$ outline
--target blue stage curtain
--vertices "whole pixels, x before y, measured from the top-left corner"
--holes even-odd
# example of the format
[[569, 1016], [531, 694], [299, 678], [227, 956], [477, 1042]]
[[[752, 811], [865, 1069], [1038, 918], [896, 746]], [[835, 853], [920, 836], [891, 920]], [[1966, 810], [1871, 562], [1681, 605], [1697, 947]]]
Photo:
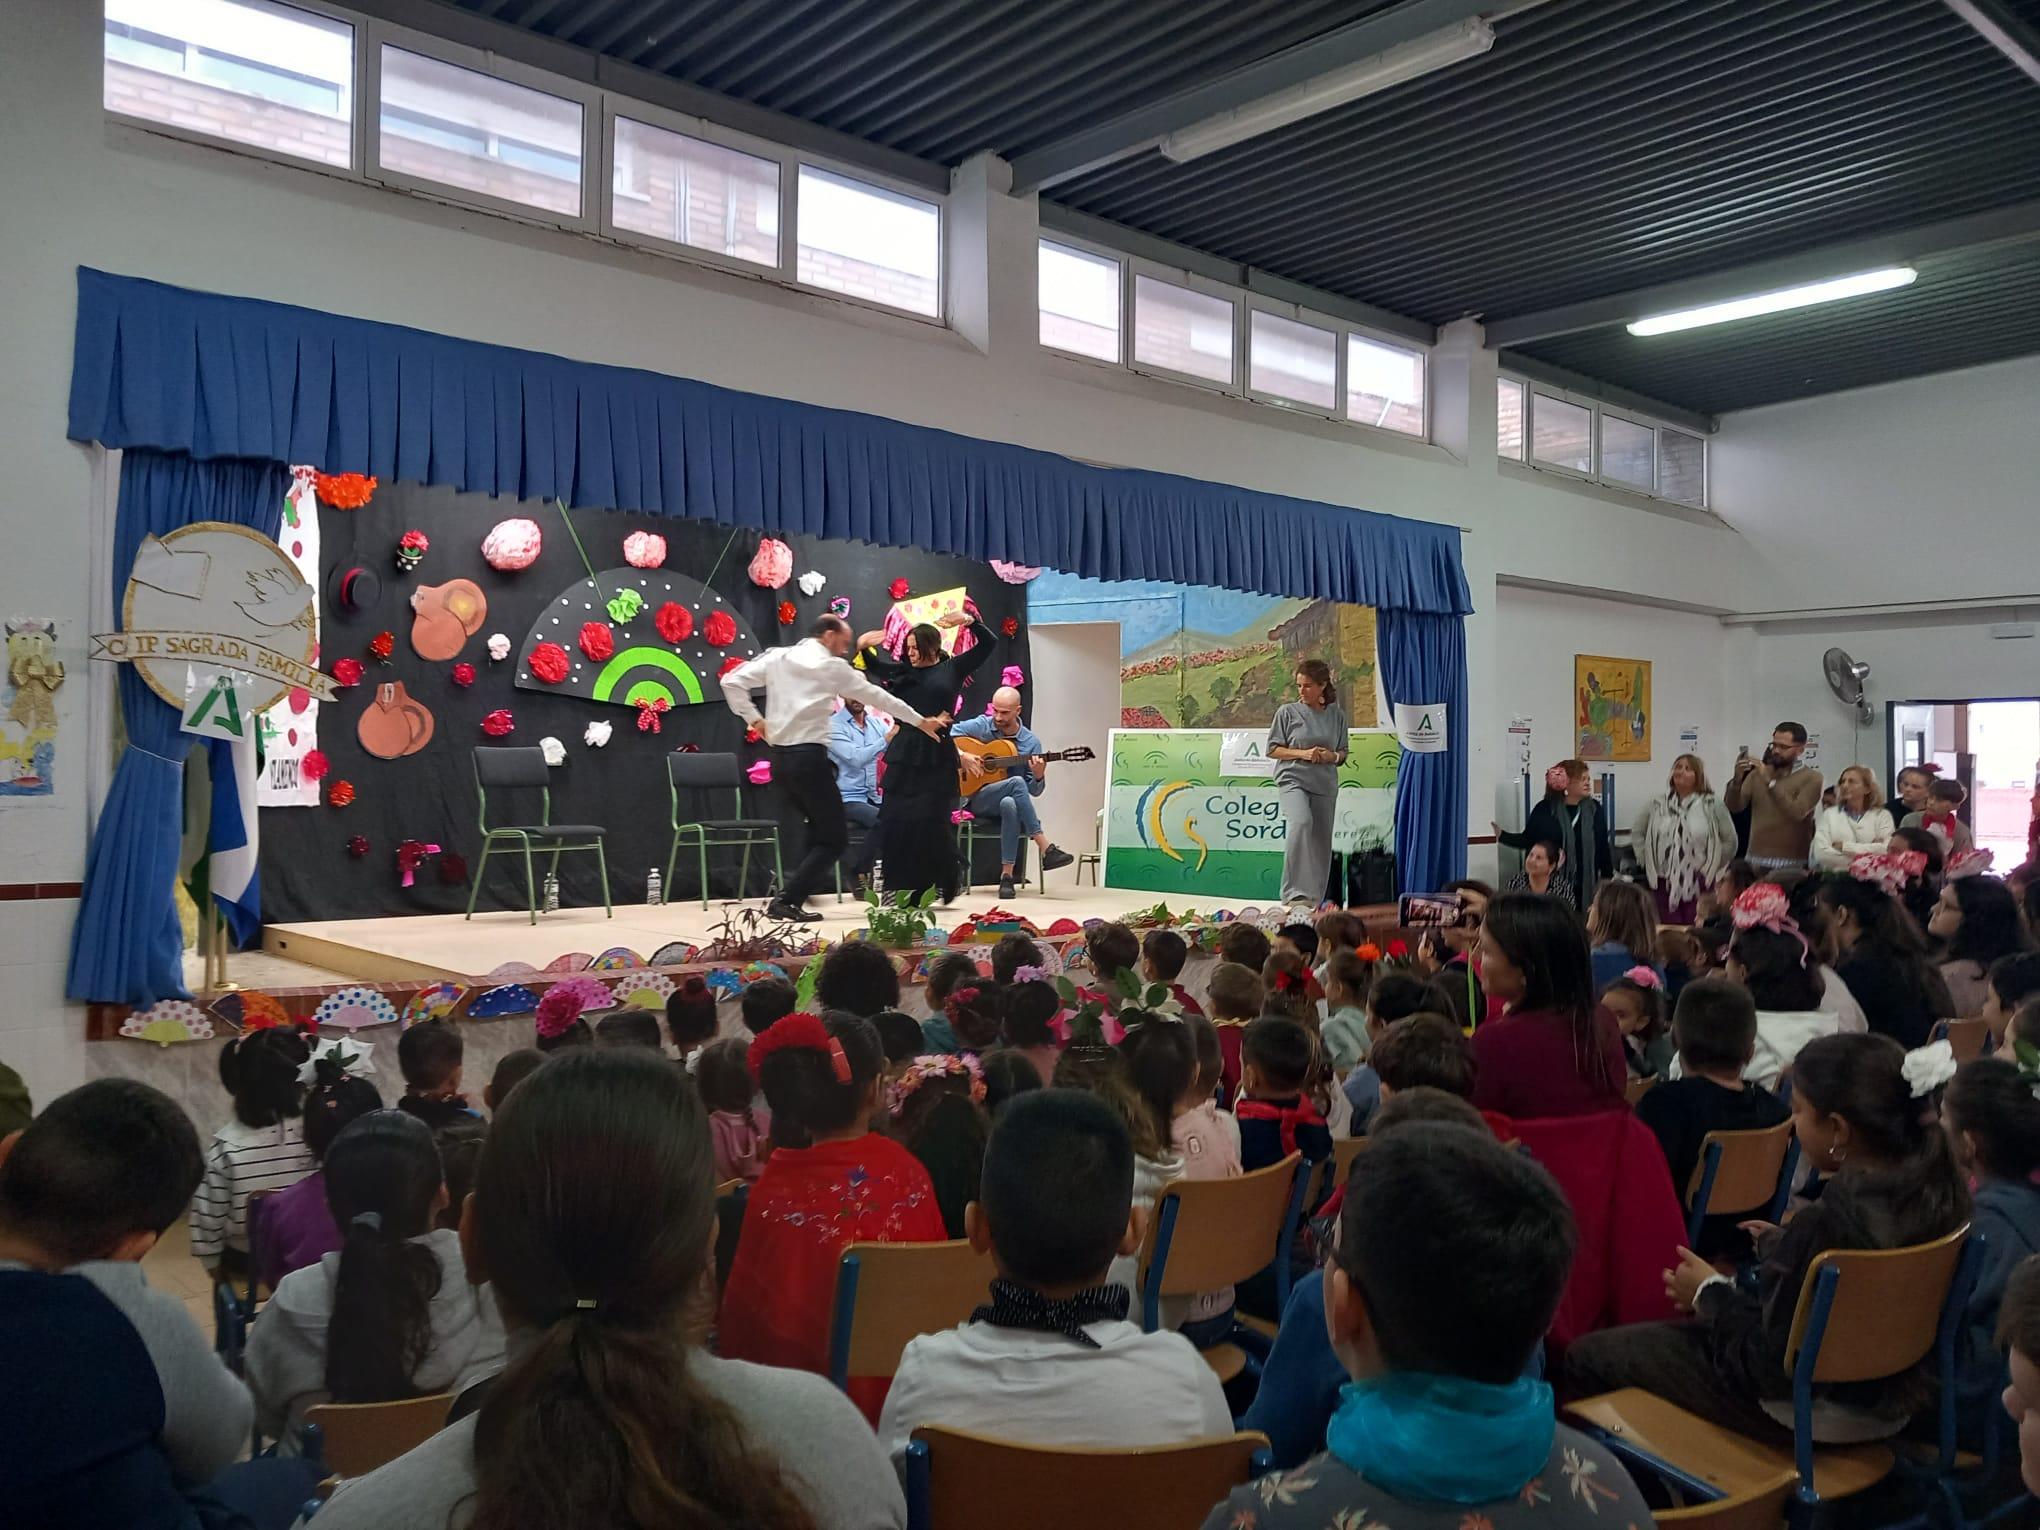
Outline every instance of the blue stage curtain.
[[1444, 705], [1447, 748], [1439, 753], [1403, 753], [1398, 779], [1394, 816], [1398, 870], [1404, 892], [1432, 891], [1465, 874], [1469, 752], [1464, 624], [1458, 616], [1388, 609], [1378, 614], [1378, 638], [1383, 684], [1390, 703]]
[[1057, 455], [631, 369], [594, 365], [273, 303], [219, 296], [81, 269], [69, 434], [105, 445], [303, 464], [498, 496], [695, 518], [729, 525], [1045, 566], [1107, 580], [1148, 579], [1457, 616], [1471, 609], [1455, 528], [1158, 473], [1094, 468]]
[[[181, 842], [183, 763], [197, 739], [181, 730], [181, 712], [158, 697], [130, 664], [120, 664], [119, 684], [127, 741], [92, 839], [66, 988], [75, 1001], [125, 1002], [139, 1009], [167, 997], [187, 997], [182, 972], [182, 937], [173, 895]], [[272, 537], [278, 533], [290, 472], [278, 462], [227, 460], [197, 462], [183, 455], [130, 448], [122, 460], [112, 568], [116, 609], [142, 539], [197, 522], [219, 521], [252, 527]]]

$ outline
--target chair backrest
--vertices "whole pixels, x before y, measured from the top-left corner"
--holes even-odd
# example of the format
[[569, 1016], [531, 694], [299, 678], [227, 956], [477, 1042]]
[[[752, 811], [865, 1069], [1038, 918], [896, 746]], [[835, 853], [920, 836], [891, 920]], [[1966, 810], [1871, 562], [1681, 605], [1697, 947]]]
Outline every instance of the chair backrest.
[[1693, 1218], [1769, 1209], [1774, 1200], [1792, 1140], [1792, 1126], [1789, 1119], [1767, 1129], [1708, 1132], [1702, 1142], [1700, 1155], [1686, 1189]]
[[1141, 1251], [1140, 1262], [1144, 1306], [1152, 1306], [1160, 1297], [1201, 1293], [1246, 1281], [1274, 1259], [1300, 1199], [1295, 1193], [1305, 1160], [1294, 1152], [1277, 1164], [1227, 1180], [1174, 1181], [1165, 1186], [1156, 1204]]
[[1989, 1031], [1988, 1023], [1980, 1018], [1948, 1021], [1946, 1037], [1951, 1046], [1954, 1061], [1958, 1064], [1973, 1060], [1982, 1055], [1983, 1046]]
[[725, 788], [741, 788], [745, 779], [740, 760], [735, 753], [717, 753], [672, 751], [667, 756], [669, 782], [675, 790]]
[[1632, 1107], [1660, 1081], [1654, 1074], [1629, 1080], [1625, 1087], [1625, 1099]]
[[1785, 1360], [1788, 1369], [1797, 1365], [1803, 1346], [1814, 1350], [1811, 1383], [1820, 1384], [1874, 1380], [1901, 1374], [1920, 1363], [1933, 1348], [1968, 1233], [1967, 1224], [1929, 1243], [1890, 1250], [1830, 1250], [1817, 1256], [1807, 1271], [1794, 1314]]
[[1333, 1139], [1333, 1155], [1315, 1167], [1312, 1186], [1306, 1196], [1306, 1204], [1316, 1208], [1349, 1177], [1353, 1163], [1369, 1143], [1365, 1136]]
[[915, 1429], [906, 1459], [910, 1530], [1038, 1530], [1042, 1527], [1137, 1526], [1165, 1530], [1196, 1527], [1226, 1495], [1266, 1469], [1267, 1439], [1259, 1433], [1243, 1433], [1152, 1448], [1116, 1449], [1019, 1445], [960, 1430], [928, 1426]]
[[515, 789], [524, 788], [546, 788], [549, 784], [549, 772], [542, 749], [536, 746], [511, 746], [499, 747], [477, 746], [472, 751], [477, 780], [483, 788]]
[[322, 1431], [324, 1463], [344, 1478], [365, 1474], [424, 1443], [443, 1427], [453, 1398], [450, 1392], [390, 1402], [361, 1404], [319, 1404], [307, 1410], [306, 1421]]
[[919, 1243], [853, 1243], [839, 1258], [830, 1347], [830, 1378], [841, 1387], [852, 1377], [890, 1377], [896, 1372], [904, 1347], [913, 1338], [959, 1325], [986, 1301], [995, 1271], [990, 1255], [976, 1252], [966, 1239]]
[[1654, 1511], [1654, 1518], [1659, 1525], [1683, 1526], [1688, 1530], [1780, 1530], [1786, 1519], [1785, 1502], [1799, 1481], [1797, 1471], [1782, 1468], [1775, 1476], [1740, 1493], [1680, 1509]]

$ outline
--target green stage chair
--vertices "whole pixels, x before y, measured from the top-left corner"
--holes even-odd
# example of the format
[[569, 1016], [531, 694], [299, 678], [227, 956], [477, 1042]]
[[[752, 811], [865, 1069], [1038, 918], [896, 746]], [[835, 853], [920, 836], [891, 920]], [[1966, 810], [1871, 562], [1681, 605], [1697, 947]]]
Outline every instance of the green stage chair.
[[[592, 850], [598, 857], [607, 916], [613, 917], [603, 840], [606, 830], [596, 825], [554, 825], [550, 823], [549, 770], [541, 747], [475, 747], [472, 752], [478, 792], [478, 821], [483, 837], [482, 855], [474, 870], [466, 917], [472, 919], [490, 856], [498, 847], [508, 852], [521, 851], [527, 888], [527, 906], [531, 923], [538, 922], [539, 882], [533, 870], [533, 848], [550, 853], [547, 876], [555, 875], [561, 853]], [[537, 823], [493, 826], [488, 821], [487, 790], [493, 787], [503, 790], [538, 790], [542, 810]]]

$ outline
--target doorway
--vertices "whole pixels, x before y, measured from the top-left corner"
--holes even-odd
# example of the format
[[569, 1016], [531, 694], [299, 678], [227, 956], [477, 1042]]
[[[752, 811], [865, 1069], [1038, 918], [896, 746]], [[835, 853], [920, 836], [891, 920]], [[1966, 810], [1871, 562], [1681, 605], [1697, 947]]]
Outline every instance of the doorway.
[[2001, 875], [2026, 860], [2029, 824], [2032, 820], [2036, 769], [2040, 771], [2040, 698], [2002, 698], [1982, 700], [1893, 702], [1890, 709], [1892, 779], [1901, 767], [1930, 763], [1938, 766], [1940, 775], [1962, 781], [1970, 794], [1961, 816], [1970, 824], [1977, 847], [1992, 850], [1995, 868]]
[[1053, 842], [1079, 855], [1094, 851], [1098, 836], [1098, 815], [1105, 802], [1109, 732], [1120, 724], [1119, 674], [1122, 636], [1120, 622], [1038, 623], [1030, 628], [1032, 726], [1050, 752], [1086, 745], [1095, 753], [1091, 761], [1058, 763], [1049, 767], [1048, 788], [1036, 802], [1043, 826]]

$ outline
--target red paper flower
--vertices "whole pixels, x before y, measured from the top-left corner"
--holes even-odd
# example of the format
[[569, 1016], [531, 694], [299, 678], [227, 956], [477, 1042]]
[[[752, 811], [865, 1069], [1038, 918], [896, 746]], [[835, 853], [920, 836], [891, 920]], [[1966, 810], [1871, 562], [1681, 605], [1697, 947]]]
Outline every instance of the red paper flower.
[[396, 855], [401, 878], [400, 885], [406, 887], [415, 886], [415, 873], [426, 858], [439, 852], [438, 845], [407, 838], [400, 843]]
[[1010, 639], [1017, 635], [1020, 626], [1017, 619], [1009, 616], [1001, 622], [1001, 631], [1003, 636]]
[[1389, 941], [1386, 948], [1386, 954], [1390, 960], [1399, 960], [1405, 958], [1409, 955], [1409, 947], [1406, 941], [1396, 938]]
[[755, 724], [746, 729], [745, 740], [746, 744], [756, 744], [763, 741], [763, 736]]
[[670, 704], [665, 697], [640, 698], [636, 703], [639, 712], [637, 725], [640, 732], [658, 733], [662, 731], [660, 718], [663, 713], [669, 709]]
[[349, 855], [356, 859], [365, 858], [371, 849], [370, 841], [364, 836], [358, 834], [349, 838], [345, 845]]
[[578, 645], [584, 656], [592, 662], [603, 662], [613, 656], [614, 650], [613, 632], [607, 623], [591, 621], [582, 625], [578, 638]]
[[450, 678], [455, 685], [462, 688], [471, 687], [477, 676], [476, 668], [470, 663], [462, 662], [453, 665]]
[[461, 885], [467, 881], [468, 869], [464, 857], [453, 853], [446, 853], [439, 858], [439, 876], [442, 883], [448, 885]]
[[735, 620], [727, 611], [719, 609], [708, 615], [703, 625], [703, 633], [709, 645], [716, 648], [725, 648], [736, 639], [737, 631]]
[[890, 598], [895, 601], [903, 600], [908, 596], [910, 589], [909, 581], [904, 578], [896, 578], [889, 587]]
[[780, 626], [792, 626], [797, 617], [797, 609], [791, 601], [782, 601], [777, 608], [777, 618]]
[[663, 604], [655, 615], [654, 624], [661, 637], [670, 644], [678, 644], [684, 642], [693, 634], [694, 620], [691, 612], [685, 607], [670, 601]]
[[489, 712], [481, 721], [480, 725], [483, 732], [492, 737], [504, 737], [514, 730], [514, 718], [508, 709], [497, 709]]
[[358, 659], [350, 657], [344, 657], [335, 661], [331, 667], [331, 674], [336, 683], [342, 687], [352, 687], [358, 685], [362, 679], [365, 671], [363, 663]]
[[335, 475], [315, 473], [313, 479], [315, 493], [321, 502], [337, 509], [347, 510], [358, 509], [368, 504], [376, 489], [378, 481], [375, 477], [356, 473], [346, 473]]
[[533, 649], [528, 661], [531, 672], [541, 681], [548, 684], [557, 684], [566, 678], [570, 667], [570, 660], [565, 650], [558, 644], [548, 641], [537, 644]]
[[421, 530], [411, 529], [403, 533], [398, 544], [400, 550], [421, 555], [429, 550], [429, 538]]
[[392, 632], [385, 630], [376, 634], [369, 642], [369, 652], [380, 662], [386, 664], [390, 662], [394, 648], [394, 636]]
[[356, 795], [355, 787], [345, 779], [334, 781], [327, 789], [327, 800], [329, 805], [336, 808], [345, 808], [354, 802]]
[[734, 670], [747, 661], [737, 655], [730, 655], [724, 659], [718, 671], [718, 679]]
[[301, 759], [299, 772], [302, 780], [316, 783], [328, 774], [329, 764], [327, 756], [321, 751], [314, 749], [306, 753]]

